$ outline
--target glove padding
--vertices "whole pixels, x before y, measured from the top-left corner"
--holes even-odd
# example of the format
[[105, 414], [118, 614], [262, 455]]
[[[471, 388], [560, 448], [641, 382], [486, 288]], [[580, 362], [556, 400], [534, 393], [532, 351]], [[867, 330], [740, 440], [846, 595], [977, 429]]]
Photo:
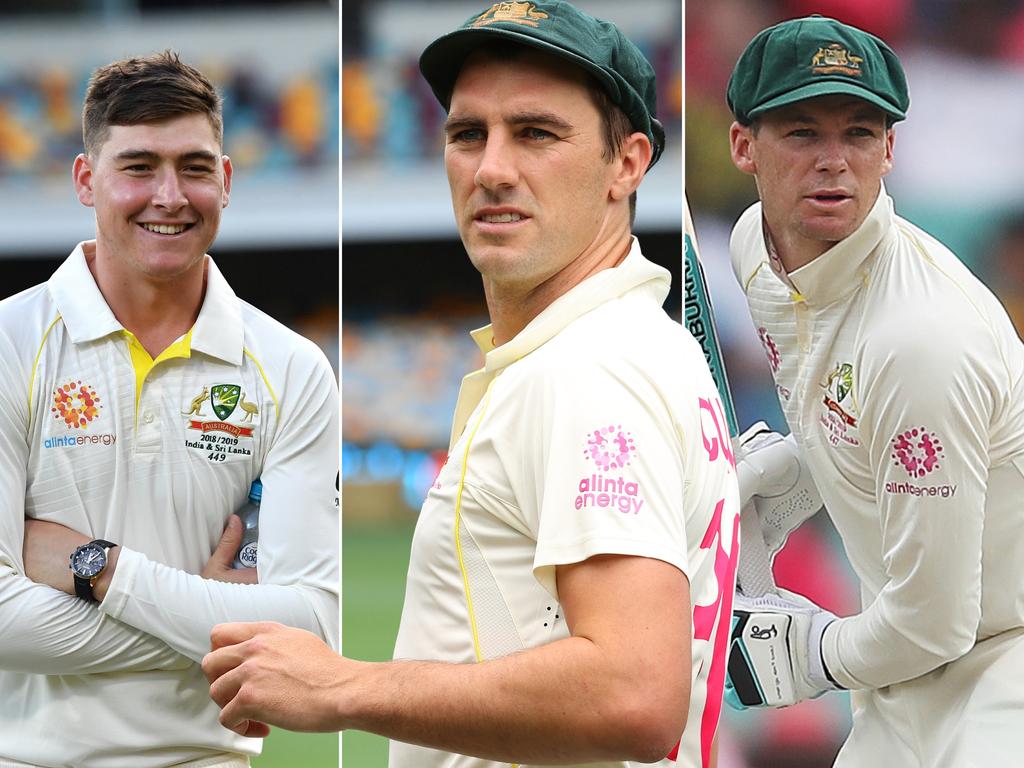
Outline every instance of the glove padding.
[[749, 598], [738, 591], [735, 596], [726, 685], [725, 700], [734, 710], [757, 706], [784, 707], [840, 688], [829, 676], [822, 657], [822, 639], [825, 628], [838, 617], [798, 594], [780, 588], [777, 593], [770, 593], [757, 598]]
[[765, 422], [759, 422], [735, 439], [736, 472], [740, 491], [740, 501], [745, 513], [751, 500], [756, 511], [770, 562], [784, 545], [790, 532], [823, 508], [823, 500], [791, 434], [784, 437], [770, 430]]

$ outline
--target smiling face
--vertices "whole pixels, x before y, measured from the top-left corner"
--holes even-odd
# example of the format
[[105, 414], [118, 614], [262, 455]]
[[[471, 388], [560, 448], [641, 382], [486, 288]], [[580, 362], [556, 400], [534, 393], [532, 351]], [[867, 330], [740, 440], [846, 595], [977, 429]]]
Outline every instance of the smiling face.
[[79, 155], [75, 161], [73, 174], [79, 200], [96, 211], [96, 258], [103, 268], [124, 281], [140, 279], [171, 280], [203, 269], [203, 257], [216, 236], [222, 209], [228, 205], [231, 176], [231, 162], [222, 153], [208, 116], [196, 113], [158, 122], [124, 126], [110, 126], [107, 138], [95, 155]]
[[854, 232], [862, 224], [878, 197], [882, 178], [892, 169], [894, 130], [887, 128], [884, 111], [860, 99], [844, 95], [828, 95], [798, 102], [765, 112], [755, 127], [733, 124], [730, 137], [733, 160], [739, 169], [755, 176], [765, 221], [774, 243], [788, 271], [802, 266]]
[[552, 56], [525, 50], [508, 61], [472, 55], [462, 69], [454, 87], [446, 128], [445, 162], [457, 224], [469, 258], [487, 281], [531, 290], [578, 260], [600, 250], [604, 242], [628, 232], [628, 196], [639, 182], [639, 175], [629, 183], [622, 182], [621, 160], [604, 157], [602, 122], [582, 71]]

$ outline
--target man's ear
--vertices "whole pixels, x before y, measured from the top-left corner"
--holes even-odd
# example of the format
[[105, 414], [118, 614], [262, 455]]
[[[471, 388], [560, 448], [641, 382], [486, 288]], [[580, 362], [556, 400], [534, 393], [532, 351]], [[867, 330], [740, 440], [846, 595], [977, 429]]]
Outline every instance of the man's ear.
[[72, 172], [74, 185], [79, 201], [84, 205], [90, 207], [94, 206], [93, 179], [92, 160], [85, 154], [78, 154], [74, 160]]
[[751, 127], [742, 125], [734, 121], [730, 127], [730, 150], [733, 163], [741, 171], [750, 175], [756, 175], [757, 168], [754, 147], [754, 135]]
[[229, 203], [229, 199], [233, 169], [230, 158], [226, 155], [222, 155], [222, 164], [224, 175], [224, 188], [222, 196], [222, 208], [226, 208]]
[[882, 174], [884, 176], [891, 172], [893, 167], [894, 153], [895, 131], [895, 127], [889, 127], [886, 131], [886, 143]]
[[627, 199], [639, 186], [649, 166], [652, 156], [652, 148], [649, 138], [644, 134], [637, 131], [625, 138], [615, 161], [618, 167], [609, 192], [612, 200], [620, 200]]

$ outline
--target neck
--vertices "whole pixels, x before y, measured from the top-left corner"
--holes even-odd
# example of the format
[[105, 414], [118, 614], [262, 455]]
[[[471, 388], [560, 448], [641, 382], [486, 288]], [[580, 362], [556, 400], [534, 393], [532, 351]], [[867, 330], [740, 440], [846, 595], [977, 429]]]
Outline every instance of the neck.
[[770, 252], [774, 252], [786, 273], [791, 273], [811, 262], [831, 248], [835, 243], [823, 241], [815, 241], [796, 238], [775, 237], [765, 221], [764, 226], [765, 239]]
[[495, 347], [511, 340], [537, 316], [553, 302], [591, 276], [603, 270], [615, 267], [625, 259], [631, 248], [631, 236], [628, 229], [624, 229], [618, 236], [604, 239], [594, 244], [562, 269], [539, 284], [531, 286], [503, 283], [484, 277], [484, 290], [491, 322]]
[[206, 258], [202, 259], [185, 273], [166, 279], [158, 279], [136, 273], [126, 275], [113, 264], [110, 257], [94, 246], [86, 249], [86, 257], [89, 268], [103, 297], [120, 324], [134, 335], [150, 355], [155, 358], [172, 343], [183, 335], [194, 325], [202, 305], [206, 284]]

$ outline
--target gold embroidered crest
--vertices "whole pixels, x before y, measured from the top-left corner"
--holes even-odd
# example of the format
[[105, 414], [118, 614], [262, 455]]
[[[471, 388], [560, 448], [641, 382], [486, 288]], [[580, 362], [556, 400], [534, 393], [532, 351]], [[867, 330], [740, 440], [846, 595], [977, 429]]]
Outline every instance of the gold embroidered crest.
[[534, 27], [538, 26], [537, 20], [548, 18], [548, 14], [537, 10], [534, 2], [501, 2], [496, 4], [479, 16], [472, 26], [480, 27], [499, 22], [510, 22]]
[[811, 69], [815, 74], [833, 74], [837, 73], [854, 76], [862, 76], [860, 65], [864, 58], [852, 54], [838, 43], [833, 43], [819, 48], [812, 58]]

